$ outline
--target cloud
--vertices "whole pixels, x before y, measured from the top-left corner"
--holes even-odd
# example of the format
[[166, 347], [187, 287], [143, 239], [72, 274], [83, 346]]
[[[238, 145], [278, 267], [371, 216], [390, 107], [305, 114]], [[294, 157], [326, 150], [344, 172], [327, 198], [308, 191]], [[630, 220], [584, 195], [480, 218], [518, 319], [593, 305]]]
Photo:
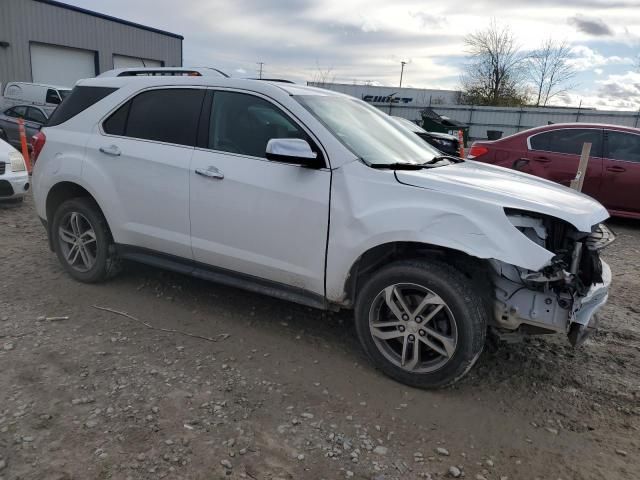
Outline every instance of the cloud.
[[640, 72], [634, 71], [628, 71], [628, 73], [616, 75], [609, 75], [607, 79], [596, 81], [600, 86], [598, 93], [602, 97], [608, 100], [608, 103], [614, 103], [622, 105], [626, 108], [637, 109], [640, 107]]
[[599, 52], [583, 45], [579, 45], [571, 48], [572, 57], [569, 61], [569, 64], [579, 71], [590, 71], [592, 70], [597, 73], [598, 67], [609, 65], [630, 65], [634, 63], [633, 59], [629, 57], [611, 56], [604, 56]]
[[447, 23], [447, 18], [444, 16], [430, 14], [425, 12], [421, 11], [414, 12], [410, 11], [409, 16], [417, 20], [420, 27], [423, 28], [439, 28], [443, 26]]
[[593, 36], [608, 36], [613, 35], [613, 31], [603, 20], [596, 18], [586, 17], [580, 14], [568, 18], [568, 24], [575, 26], [578, 31]]

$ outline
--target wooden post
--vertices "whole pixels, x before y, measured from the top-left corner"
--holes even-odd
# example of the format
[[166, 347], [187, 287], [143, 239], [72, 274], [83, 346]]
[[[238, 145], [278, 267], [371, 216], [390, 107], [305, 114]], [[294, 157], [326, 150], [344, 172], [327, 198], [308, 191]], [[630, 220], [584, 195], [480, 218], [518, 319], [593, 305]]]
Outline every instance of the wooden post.
[[577, 171], [576, 176], [570, 183], [570, 187], [580, 192], [582, 191], [585, 176], [587, 171], [590, 152], [592, 144], [590, 143], [584, 143]]
[[459, 149], [459, 156], [460, 158], [464, 158], [465, 154], [464, 135], [464, 133], [462, 129], [458, 129]]
[[22, 154], [24, 158], [25, 164], [28, 172], [31, 173], [31, 165], [28, 150], [26, 137], [26, 133], [24, 123], [24, 118], [18, 118], [19, 132]]

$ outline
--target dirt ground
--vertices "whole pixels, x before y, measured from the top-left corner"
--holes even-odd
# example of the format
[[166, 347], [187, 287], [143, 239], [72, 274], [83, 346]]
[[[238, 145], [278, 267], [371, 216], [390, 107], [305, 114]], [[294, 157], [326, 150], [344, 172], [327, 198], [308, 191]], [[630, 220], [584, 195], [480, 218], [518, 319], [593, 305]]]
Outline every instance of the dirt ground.
[[[640, 479], [640, 221], [610, 222], [620, 237], [604, 256], [613, 268], [614, 282], [609, 303], [601, 314], [601, 331], [580, 349], [573, 349], [564, 338], [546, 337], [485, 352], [468, 377], [454, 387], [437, 392], [414, 390], [389, 380], [369, 365], [357, 343], [350, 313], [329, 314], [250, 293], [131, 263], [119, 277], [102, 285], [83, 285], [68, 278], [47, 246], [44, 233], [29, 198], [23, 205], [0, 206], [0, 480], [126, 479], [372, 479], [376, 480], [463, 477], [473, 479]], [[155, 329], [128, 318], [97, 309], [93, 305], [127, 312]], [[69, 317], [57, 321], [44, 317]]]

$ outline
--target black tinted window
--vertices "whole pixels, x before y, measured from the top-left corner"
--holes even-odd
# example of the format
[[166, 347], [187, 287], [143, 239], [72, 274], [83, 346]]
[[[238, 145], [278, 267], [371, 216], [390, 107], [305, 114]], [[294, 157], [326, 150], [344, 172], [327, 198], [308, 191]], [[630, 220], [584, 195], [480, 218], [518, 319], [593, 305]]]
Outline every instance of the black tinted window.
[[56, 105], [61, 103], [61, 99], [56, 90], [50, 89], [48, 89], [46, 95], [46, 103], [52, 104], [56, 104]]
[[99, 87], [79, 86], [74, 88], [69, 96], [58, 106], [49, 119], [47, 126], [55, 126], [63, 123], [77, 115], [116, 90], [116, 88]]
[[266, 145], [270, 139], [279, 138], [297, 138], [309, 141], [308, 136], [287, 116], [279, 109], [267, 101], [252, 95], [229, 92], [215, 92], [210, 127], [209, 142], [209, 148], [222, 151], [258, 157], [265, 157]]
[[[125, 136], [144, 139], [191, 146], [195, 146], [196, 140], [198, 121], [205, 91], [201, 89], [163, 89], [144, 92], [131, 99], [125, 130]], [[122, 114], [119, 110], [114, 113], [114, 117]], [[114, 129], [117, 124], [118, 120], [114, 120]], [[112, 121], [113, 116], [106, 121]]]
[[42, 124], [46, 123], [46, 118], [44, 114], [38, 109], [37, 108], [29, 107], [27, 113], [26, 119], [32, 121]]
[[16, 118], [24, 118], [26, 115], [26, 107], [22, 106], [18, 106], [10, 109], [6, 111], [6, 115]]
[[127, 119], [131, 101], [130, 101], [122, 106], [107, 119], [103, 124], [103, 130], [107, 133], [113, 135], [123, 136], [125, 133]]
[[640, 162], [640, 135], [631, 134], [617, 131], [607, 131], [607, 143], [608, 147], [607, 158], [620, 160]]
[[590, 156], [601, 156], [602, 148], [602, 131], [598, 129], [562, 129], [560, 130], [554, 130], [536, 135], [530, 139], [531, 149], [559, 153], [581, 155], [584, 143], [592, 143]]

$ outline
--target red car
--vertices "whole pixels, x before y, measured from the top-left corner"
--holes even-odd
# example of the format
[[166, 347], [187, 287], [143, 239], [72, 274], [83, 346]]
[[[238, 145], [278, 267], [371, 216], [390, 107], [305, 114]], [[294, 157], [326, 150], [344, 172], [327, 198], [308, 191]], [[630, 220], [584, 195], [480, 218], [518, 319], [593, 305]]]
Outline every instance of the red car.
[[583, 144], [589, 141], [592, 145], [591, 153], [582, 191], [603, 204], [613, 216], [626, 217], [640, 219], [640, 129], [602, 124], [569, 123], [549, 125], [528, 130], [494, 141], [480, 141], [473, 143], [468, 155], [469, 159], [514, 169], [548, 179], [567, 186], [576, 175]]

